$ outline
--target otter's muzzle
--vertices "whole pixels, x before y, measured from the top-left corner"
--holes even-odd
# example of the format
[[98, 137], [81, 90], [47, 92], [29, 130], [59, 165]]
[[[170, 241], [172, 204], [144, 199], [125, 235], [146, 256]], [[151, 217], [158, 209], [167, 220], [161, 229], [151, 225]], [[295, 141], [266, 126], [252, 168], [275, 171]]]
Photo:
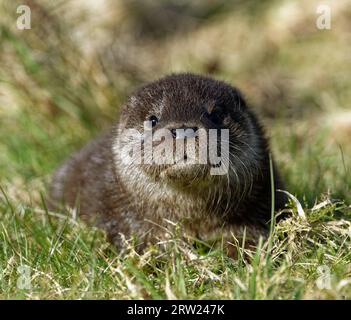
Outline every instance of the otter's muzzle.
[[170, 130], [174, 138], [178, 140], [179, 139], [192, 138], [198, 136], [198, 127], [184, 127], [184, 126], [180, 128], [176, 128], [170, 129]]

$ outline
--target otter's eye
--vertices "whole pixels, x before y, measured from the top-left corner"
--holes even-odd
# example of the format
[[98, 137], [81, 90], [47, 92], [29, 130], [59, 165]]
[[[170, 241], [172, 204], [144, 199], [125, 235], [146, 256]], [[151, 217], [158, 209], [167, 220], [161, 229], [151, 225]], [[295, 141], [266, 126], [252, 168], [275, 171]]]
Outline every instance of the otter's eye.
[[218, 125], [222, 123], [222, 115], [221, 115], [217, 113], [212, 113], [210, 116], [211, 119], [213, 123], [216, 123], [214, 124]]
[[215, 110], [210, 113], [208, 113], [208, 117], [211, 121], [212, 123], [216, 125], [220, 125], [222, 124], [224, 119], [226, 116], [225, 112], [224, 112], [221, 110]]
[[150, 120], [152, 124], [152, 128], [153, 127], [157, 124], [159, 120], [158, 119], [155, 115], [151, 115], [149, 118], [149, 122]]

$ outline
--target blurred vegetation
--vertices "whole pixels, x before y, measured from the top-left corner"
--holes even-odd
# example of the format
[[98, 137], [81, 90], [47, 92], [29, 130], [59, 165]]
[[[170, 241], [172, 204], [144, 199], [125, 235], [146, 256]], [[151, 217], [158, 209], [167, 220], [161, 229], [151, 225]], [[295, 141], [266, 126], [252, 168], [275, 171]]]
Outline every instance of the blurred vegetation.
[[[49, 1], [29, 0], [17, 1], [3, 0], [0, 5], [0, 184], [4, 193], [0, 195], [4, 218], [11, 208], [4, 194], [10, 199], [13, 207], [26, 205], [34, 209], [41, 206], [41, 197], [51, 173], [60, 162], [89, 139], [108, 127], [116, 117], [119, 107], [131, 91], [139, 85], [168, 73], [186, 71], [208, 74], [237, 86], [242, 91], [264, 122], [267, 133], [272, 139], [272, 150], [286, 180], [289, 192], [296, 195], [307, 208], [316, 202], [331, 198], [350, 204], [351, 196], [351, 178], [350, 174], [351, 156], [351, 89], [351, 10], [350, 1], [325, 1], [332, 9], [332, 29], [320, 31], [316, 26], [318, 1], [288, 0], [283, 1], [225, 0], [184, 1], [168, 0], [161, 1], [113, 0], [96, 1], [70, 0]], [[31, 30], [17, 30], [16, 25], [16, 7], [25, 3], [32, 9]]]

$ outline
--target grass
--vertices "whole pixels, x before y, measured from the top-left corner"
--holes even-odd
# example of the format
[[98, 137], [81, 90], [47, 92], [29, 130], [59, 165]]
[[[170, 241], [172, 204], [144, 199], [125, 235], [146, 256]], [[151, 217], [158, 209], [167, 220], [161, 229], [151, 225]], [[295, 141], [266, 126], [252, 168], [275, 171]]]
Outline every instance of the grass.
[[[64, 215], [56, 215], [37, 209], [16, 205], [10, 201], [6, 204], [1, 204], [2, 218], [0, 229], [1, 243], [0, 260], [2, 264], [1, 298], [60, 299], [164, 299], [169, 298], [198, 299], [260, 299], [349, 298], [351, 293], [350, 286], [350, 238], [351, 222], [346, 219], [341, 219], [340, 214], [350, 218], [350, 209], [343, 203], [326, 204], [317, 210], [306, 210], [307, 220], [303, 220], [295, 211], [292, 218], [278, 225], [272, 235], [272, 247], [270, 251], [268, 242], [261, 243], [256, 252], [242, 252], [242, 256], [235, 261], [225, 256], [220, 249], [213, 249], [206, 252], [194, 248], [190, 242], [175, 234], [165, 246], [165, 253], [158, 252], [156, 248], [151, 248], [142, 255], [138, 255], [130, 246], [123, 255], [117, 253], [106, 241], [104, 234], [100, 231], [86, 226]], [[32, 288], [28, 290], [18, 289], [17, 282], [20, 276], [18, 266], [26, 265], [30, 267]], [[329, 288], [318, 287], [318, 281], [323, 275], [322, 270], [330, 271], [331, 284]]]
[[[348, 53], [351, 49], [347, 31], [350, 26], [350, 8], [333, 6], [333, 29], [324, 32], [314, 29], [314, 4], [305, 7], [304, 1], [268, 1], [255, 10], [255, 1], [234, 1], [222, 8], [219, 0], [216, 5], [203, 8], [197, 13], [184, 14], [178, 23], [184, 27], [173, 33], [167, 26], [164, 36], [160, 36], [163, 19], [145, 29], [139, 24], [151, 20], [142, 14], [151, 10], [136, 10], [120, 1], [108, 2], [109, 10], [97, 9], [102, 19], [94, 19], [89, 7], [78, 10], [65, 0], [56, 6], [42, 1], [26, 1], [32, 9], [32, 30], [18, 31], [14, 24], [16, 3], [4, 2], [0, 5], [0, 190], [0, 299], [43, 299], [158, 299], [169, 298], [204, 299], [351, 299], [351, 205], [350, 147], [351, 117], [347, 107], [351, 103]], [[287, 182], [287, 190], [299, 199], [290, 202], [293, 217], [272, 227], [270, 239], [261, 242], [255, 253], [242, 249], [242, 243], [237, 243], [242, 255], [235, 261], [225, 256], [219, 248], [209, 248], [204, 244], [193, 245], [193, 240], [184, 236], [180, 225], [170, 228], [172, 235], [163, 252], [151, 247], [140, 257], [130, 245], [123, 255], [108, 243], [103, 232], [73, 219], [68, 212], [48, 212], [42, 200], [51, 174], [61, 161], [112, 122], [120, 105], [135, 86], [163, 74], [181, 70], [208, 73], [237, 85], [248, 97], [260, 115], [271, 138], [273, 154]], [[18, 282], [22, 279], [19, 266], [27, 265], [30, 271], [31, 289], [21, 289]], [[298, 14], [285, 17], [286, 7]]]

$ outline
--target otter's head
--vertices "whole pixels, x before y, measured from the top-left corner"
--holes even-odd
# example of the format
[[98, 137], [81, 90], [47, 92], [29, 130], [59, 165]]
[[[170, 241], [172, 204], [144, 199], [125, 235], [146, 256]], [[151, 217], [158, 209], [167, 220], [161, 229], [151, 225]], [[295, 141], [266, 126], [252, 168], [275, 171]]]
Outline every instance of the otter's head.
[[200, 192], [222, 184], [226, 187], [233, 186], [241, 193], [249, 188], [258, 167], [260, 150], [266, 147], [259, 126], [238, 91], [227, 84], [206, 77], [188, 74], [181, 74], [168, 76], [141, 88], [133, 94], [121, 111], [118, 127], [118, 137], [114, 147], [114, 153], [119, 162], [118, 169], [123, 175], [125, 180], [133, 185], [136, 189], [145, 188], [145, 177], [149, 182], [150, 194], [153, 188], [164, 186], [183, 191], [191, 190]]

